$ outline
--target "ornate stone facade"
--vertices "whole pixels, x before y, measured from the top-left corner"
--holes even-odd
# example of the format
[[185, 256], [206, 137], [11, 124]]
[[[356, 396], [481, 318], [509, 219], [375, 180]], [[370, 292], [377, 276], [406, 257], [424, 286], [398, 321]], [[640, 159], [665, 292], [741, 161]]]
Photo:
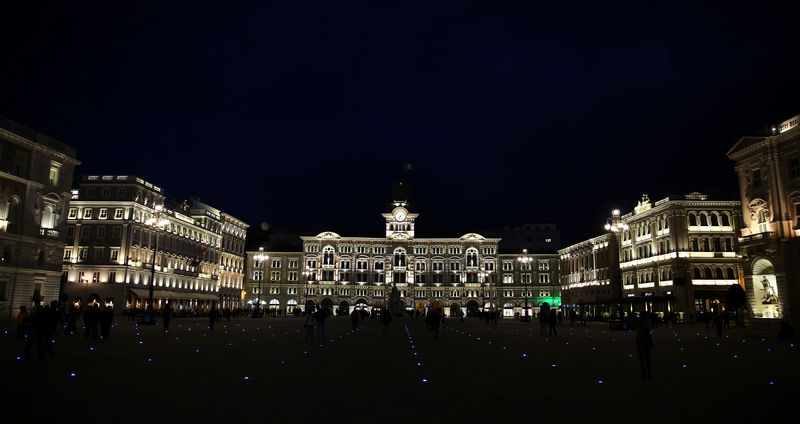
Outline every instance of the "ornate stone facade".
[[754, 318], [774, 319], [788, 318], [796, 322], [800, 320], [800, 129], [800, 114], [768, 129], [763, 135], [742, 137], [728, 153], [728, 157], [736, 162], [735, 169], [738, 175], [742, 208], [742, 224], [739, 242], [748, 304]]
[[500, 239], [484, 237], [473, 232], [456, 238], [419, 238], [415, 226], [418, 215], [407, 210], [404, 203], [398, 201], [391, 213], [383, 213], [385, 237], [347, 237], [331, 232], [302, 237], [302, 252], [263, 252], [270, 257], [262, 262], [255, 260], [258, 251], [248, 251], [247, 299], [249, 303], [261, 302], [264, 307], [292, 311], [295, 307], [304, 310], [318, 306], [348, 313], [354, 308], [384, 307], [393, 285], [399, 290], [400, 299], [407, 310], [425, 310], [438, 303], [443, 306], [447, 315], [472, 314], [487, 309], [502, 310], [507, 317], [520, 312], [527, 297], [531, 307], [546, 300], [560, 305], [557, 254], [530, 255], [533, 260], [524, 266], [516, 259], [520, 254], [501, 254], [497, 248]]
[[42, 134], [24, 127], [4, 117], [0, 117], [0, 254], [0, 310], [10, 316], [21, 306], [29, 307], [37, 302], [49, 302], [58, 299], [60, 288], [61, 266], [64, 244], [60, 239], [64, 227], [67, 205], [69, 201], [74, 167], [80, 163], [75, 157], [75, 149]]

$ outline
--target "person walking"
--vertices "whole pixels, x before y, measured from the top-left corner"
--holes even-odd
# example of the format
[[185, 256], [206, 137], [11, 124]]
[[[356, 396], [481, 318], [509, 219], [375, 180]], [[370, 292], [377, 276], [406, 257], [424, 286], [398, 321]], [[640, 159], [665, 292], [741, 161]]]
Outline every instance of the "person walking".
[[640, 368], [642, 373], [642, 379], [652, 379], [650, 352], [654, 346], [648, 320], [644, 317], [641, 317], [639, 323], [635, 339]]
[[540, 327], [540, 336], [547, 336], [548, 323], [549, 313], [549, 309], [545, 308], [544, 304], [540, 309], [539, 315]]
[[387, 309], [383, 309], [381, 310], [381, 314], [383, 325], [383, 329], [382, 334], [385, 336], [388, 332], [392, 319], [391, 315]]
[[209, 312], [209, 329], [212, 330], [214, 329], [214, 325], [219, 313], [216, 307], [216, 304], [214, 303], [211, 308]]
[[358, 327], [358, 323], [360, 314], [358, 310], [354, 309], [350, 315], [352, 326], [352, 331], [356, 331]]
[[26, 322], [28, 318], [28, 314], [26, 306], [20, 306], [19, 311], [16, 317], [16, 324], [17, 328], [16, 339], [19, 342], [24, 341], [25, 337], [26, 326]]
[[722, 337], [723, 325], [723, 318], [722, 314], [718, 311], [714, 313], [713, 321], [714, 327], [716, 331], [716, 333], [718, 337]]
[[441, 309], [436, 308], [431, 311], [431, 324], [435, 339], [439, 339], [439, 336], [442, 319], [443, 314]]
[[112, 325], [114, 312], [113, 311], [113, 307], [110, 305], [105, 305], [105, 306], [100, 313], [100, 328], [101, 336], [104, 340], [110, 337], [110, 329]]
[[552, 336], [556, 335], [557, 337], [557, 332], [556, 325], [558, 321], [556, 309], [550, 309], [548, 319], [549, 331], [549, 335]]
[[315, 324], [314, 314], [310, 311], [306, 311], [306, 318], [303, 326], [305, 331], [305, 340], [307, 345], [311, 345], [313, 341], [313, 336]]
[[315, 318], [320, 335], [320, 340], [325, 342], [326, 338], [326, 334], [325, 321], [328, 315], [328, 309], [320, 307], [319, 306], [315, 314]]
[[169, 327], [172, 314], [172, 306], [170, 301], [168, 301], [165, 305], [165, 306], [162, 312], [163, 328], [163, 332], [168, 332]]

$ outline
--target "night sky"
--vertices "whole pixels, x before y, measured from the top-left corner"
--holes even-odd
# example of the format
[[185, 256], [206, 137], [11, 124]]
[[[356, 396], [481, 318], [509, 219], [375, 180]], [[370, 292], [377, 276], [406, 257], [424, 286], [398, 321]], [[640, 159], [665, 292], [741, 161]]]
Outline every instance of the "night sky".
[[762, 2], [616, 5], [612, 2], [572, 3], [544, 6], [530, 2], [441, 2], [412, 6], [399, 2], [254, 2], [232, 6], [232, 2], [111, 2], [88, 5], [60, 1], [49, 7], [31, 5], [1, 6], [0, 113], [78, 148], [78, 174], [135, 174], [166, 188], [168, 196], [195, 196], [252, 224], [321, 226], [379, 231], [393, 181], [410, 181], [420, 217], [417, 232], [452, 230], [458, 235], [467, 230], [523, 223], [552, 222], [560, 227], [565, 245], [598, 234], [612, 207], [629, 211], [645, 191], [653, 201], [673, 193], [704, 192], [739, 198], [733, 163], [724, 155], [739, 138], [800, 113], [800, 33], [798, 1], [768, 8]]

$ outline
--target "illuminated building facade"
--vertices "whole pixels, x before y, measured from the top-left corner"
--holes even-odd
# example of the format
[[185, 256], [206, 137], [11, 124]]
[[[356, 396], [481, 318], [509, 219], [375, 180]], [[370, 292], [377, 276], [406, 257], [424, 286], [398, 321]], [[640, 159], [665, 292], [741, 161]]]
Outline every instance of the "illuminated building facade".
[[244, 283], [245, 248], [246, 232], [249, 225], [242, 221], [232, 216], [204, 203], [197, 198], [191, 198], [191, 215], [203, 226], [222, 235], [219, 258], [219, 292], [220, 308], [239, 308], [243, 306], [242, 295]]
[[[221, 301], [220, 265], [223, 255], [224, 221], [221, 214], [215, 215], [216, 210], [196, 200], [192, 208], [186, 201], [167, 209], [163, 189], [135, 176], [121, 175], [94, 175], [83, 177], [79, 188], [74, 190], [69, 207], [65, 237], [67, 244], [63, 254], [64, 290], [70, 296], [85, 299], [91, 294], [113, 299], [115, 309], [130, 308], [144, 308], [149, 296], [149, 284], [154, 281], [154, 308], [161, 308], [169, 299], [175, 310], [190, 309], [208, 309], [213, 303]], [[233, 279], [231, 285], [242, 285]]]
[[61, 279], [61, 259], [65, 247], [60, 235], [65, 227], [65, 215], [70, 196], [74, 167], [79, 164], [74, 148], [0, 116], [0, 308], [10, 316], [18, 311], [20, 306], [30, 307], [37, 302], [49, 302], [58, 299]]
[[739, 242], [745, 286], [749, 307], [753, 318], [772, 319], [787, 318], [797, 322], [800, 315], [800, 114], [767, 129], [763, 135], [742, 137], [727, 154], [736, 162], [735, 168], [739, 179], [742, 224]]
[[606, 226], [607, 234], [559, 250], [563, 274], [561, 282], [566, 302], [590, 313], [616, 312], [617, 304], [626, 313], [645, 311], [661, 314], [673, 312], [690, 321], [702, 312], [714, 312], [724, 300], [728, 289], [733, 284], [740, 284], [739, 260], [736, 251], [737, 246], [736, 227], [740, 212], [740, 201], [711, 200], [705, 194], [694, 193], [686, 195], [674, 195], [652, 203], [645, 194], [631, 213], [621, 215], [619, 211], [614, 211]]
[[570, 246], [558, 251], [561, 270], [562, 301], [564, 305], [575, 309], [576, 313], [589, 314], [596, 317], [606, 313], [616, 313], [621, 301], [621, 281], [619, 269], [619, 247], [617, 240], [616, 233], [610, 231], [605, 234]]
[[535, 259], [523, 268], [516, 259], [520, 254], [500, 254], [497, 247], [500, 239], [484, 237], [473, 232], [456, 238], [418, 238], [415, 227], [418, 214], [409, 212], [403, 202], [395, 202], [394, 210], [383, 214], [385, 237], [345, 237], [333, 232], [323, 232], [314, 236], [302, 236], [302, 252], [265, 251], [268, 259], [256, 262], [257, 251], [248, 251], [247, 299], [249, 303], [261, 302], [264, 307], [290, 312], [296, 307], [304, 310], [318, 306], [335, 311], [349, 312], [356, 308], [371, 308], [385, 306], [392, 288], [396, 286], [406, 310], [426, 310], [438, 302], [449, 316], [460, 313], [473, 314], [485, 309], [501, 309], [507, 317], [521, 311], [525, 302], [526, 288], [530, 304], [535, 305], [544, 300], [560, 303], [557, 255], [529, 255]]

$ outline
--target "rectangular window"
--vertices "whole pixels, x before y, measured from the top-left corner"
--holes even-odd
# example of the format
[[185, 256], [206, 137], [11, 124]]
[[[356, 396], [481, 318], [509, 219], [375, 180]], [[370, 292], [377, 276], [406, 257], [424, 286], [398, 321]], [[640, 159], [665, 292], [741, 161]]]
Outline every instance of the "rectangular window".
[[513, 274], [504, 274], [503, 277], [503, 283], [506, 284], [512, 284], [513, 282]]
[[96, 248], [94, 249], [95, 253], [95, 260], [98, 261], [102, 261], [104, 258], [104, 249], [102, 248]]
[[339, 277], [340, 277], [339, 281], [342, 282], [351, 282], [351, 274], [348, 272], [340, 272]]
[[366, 270], [367, 268], [367, 261], [357, 261], [357, 269], [360, 270]]
[[58, 186], [60, 179], [60, 172], [61, 164], [55, 161], [51, 161], [49, 176], [49, 182], [51, 186]]
[[343, 269], [350, 269], [350, 262], [349, 260], [345, 260], [340, 262], [340, 268]]
[[108, 211], [108, 209], [106, 208], [101, 208], [99, 211], [98, 218], [101, 219], [107, 219]]
[[512, 271], [513, 269], [513, 262], [511, 261], [503, 261], [503, 271]]
[[280, 294], [280, 288], [278, 287], [270, 287], [270, 289], [269, 293], [272, 294]]
[[270, 280], [273, 281], [279, 281], [280, 279], [280, 271], [272, 271], [270, 275]]
[[539, 276], [539, 283], [546, 284], [550, 282], [550, 278], [549, 280], [550, 275], [546, 273], [540, 273]]
[[426, 282], [426, 275], [424, 274], [417, 274], [415, 278], [415, 282], [419, 284], [425, 284]]
[[434, 272], [435, 271], [443, 271], [444, 269], [443, 262], [433, 262], [432, 264]]
[[79, 259], [82, 260], [86, 260], [88, 255], [88, 249], [84, 248], [83, 248], [79, 250]]
[[122, 219], [123, 217], [123, 209], [121, 208], [116, 208], [115, 211], [114, 219]]
[[272, 260], [271, 265], [272, 268], [280, 268], [281, 266], [281, 260], [279, 259], [274, 259], [276, 260]]
[[423, 262], [416, 262], [415, 265], [416, 271], [425, 271], [425, 265], [427, 265]]
[[544, 271], [549, 270], [549, 263], [547, 262], [539, 262], [538, 264], [538, 268], [540, 271]]
[[322, 275], [322, 281], [334, 281], [334, 271], [332, 270], [323, 270]]
[[288, 267], [291, 268], [298, 268], [298, 265], [299, 261], [297, 260], [289, 260]]
[[66, 261], [71, 260], [72, 253], [72, 249], [68, 249], [70, 248], [64, 250], [64, 254], [63, 259], [66, 260]]
[[92, 275], [92, 282], [95, 283], [99, 282], [100, 277], [100, 273], [98, 272], [93, 272]]
[[484, 265], [484, 270], [487, 271], [493, 271], [495, 270], [495, 266], [494, 262], [485, 262]]
[[110, 271], [109, 274], [107, 282], [110, 283], [115, 283], [116, 281], [116, 272], [114, 271]]
[[263, 271], [258, 270], [254, 270], [252, 274], [252, 279], [255, 280], [261, 280], [263, 277]]
[[383, 273], [376, 273], [375, 276], [375, 282], [378, 283], [385, 283], [385, 274]]
[[97, 237], [100, 238], [105, 238], [105, 230], [106, 230], [105, 226], [101, 225], [97, 227]]
[[527, 273], [522, 273], [524, 274], [521, 274], [523, 284], [531, 283], [531, 274]]
[[77, 217], [77, 208], [69, 208], [68, 220], [69, 219], [76, 219]]
[[288, 274], [288, 280], [291, 281], [297, 281], [298, 279], [298, 272], [296, 271], [290, 271]]
[[382, 262], [375, 262], [374, 267], [375, 270], [383, 270], [384, 268], [384, 263]]
[[91, 219], [92, 217], [92, 208], [85, 208], [83, 212], [83, 219]]
[[313, 269], [317, 267], [317, 263], [316, 260], [307, 260], [306, 264], [306, 268]]
[[119, 250], [114, 249], [110, 251], [110, 260], [113, 261], [117, 261], [118, 259]]
[[450, 269], [451, 271], [455, 271], [459, 270], [460, 266], [460, 264], [456, 262], [450, 262]]

